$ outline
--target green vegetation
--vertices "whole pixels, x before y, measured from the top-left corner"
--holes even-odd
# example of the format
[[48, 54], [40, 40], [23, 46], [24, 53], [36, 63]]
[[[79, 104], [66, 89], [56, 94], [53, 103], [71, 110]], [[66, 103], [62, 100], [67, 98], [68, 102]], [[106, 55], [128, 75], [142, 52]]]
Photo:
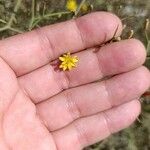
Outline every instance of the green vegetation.
[[[82, 9], [82, 5], [80, 5], [75, 13], [66, 10], [66, 0], [5, 0], [0, 0], [0, 37], [1, 39], [20, 33], [31, 30], [31, 29], [54, 23], [59, 22], [73, 18], [88, 13], [92, 11], [99, 11], [99, 10], [112, 12], [119, 16], [122, 20], [124, 25], [124, 31], [121, 37], [123, 39], [129, 38], [133, 35], [134, 38], [138, 38], [144, 43], [147, 50], [147, 59], [145, 64], [150, 70], [150, 8], [150, 4], [149, 0], [89, 0], [85, 1], [78, 0], [78, 4], [82, 4], [86, 3], [88, 9]], [[101, 142], [90, 147], [86, 148], [86, 150], [146, 150], [150, 149], [150, 103], [149, 90], [141, 99], [143, 110], [142, 108], [142, 113], [136, 123], [129, 128], [122, 131]]]

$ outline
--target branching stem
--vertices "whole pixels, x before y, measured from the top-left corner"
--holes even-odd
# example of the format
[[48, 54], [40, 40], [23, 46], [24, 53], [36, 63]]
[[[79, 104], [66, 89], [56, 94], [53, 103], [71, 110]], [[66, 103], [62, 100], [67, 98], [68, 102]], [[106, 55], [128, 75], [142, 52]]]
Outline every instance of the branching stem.
[[0, 28], [0, 32], [7, 30], [10, 30], [18, 33], [22, 33], [23, 31], [18, 30], [20, 29], [16, 29], [12, 27], [11, 27], [15, 18], [15, 14], [18, 10], [21, 4], [22, 0], [17, 0], [16, 4], [14, 8], [14, 12], [10, 17], [9, 21], [7, 22], [1, 19], [0, 20], [2, 22], [6, 24], [4, 27]]

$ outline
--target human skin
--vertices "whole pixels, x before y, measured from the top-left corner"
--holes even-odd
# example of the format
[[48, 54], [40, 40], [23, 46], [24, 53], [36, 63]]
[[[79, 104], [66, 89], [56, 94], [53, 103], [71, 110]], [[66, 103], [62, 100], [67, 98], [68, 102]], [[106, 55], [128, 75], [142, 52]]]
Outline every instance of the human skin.
[[[95, 51], [94, 47], [103, 43], [111, 39], [118, 25], [117, 35], [121, 35], [122, 27], [120, 19], [112, 14], [104, 12], [96, 12], [77, 19], [41, 28], [0, 41], [0, 150], [79, 150], [89, 145], [104, 139], [110, 135], [127, 127], [134, 122], [140, 113], [141, 107], [139, 100], [140, 96], [150, 87], [150, 72], [143, 65], [146, 55], [145, 49], [142, 43], [135, 39], [130, 39], [104, 45]], [[58, 57], [69, 51], [79, 57], [79, 62], [76, 68], [70, 71], [63, 71], [54, 69], [53, 63], [58, 60]]]

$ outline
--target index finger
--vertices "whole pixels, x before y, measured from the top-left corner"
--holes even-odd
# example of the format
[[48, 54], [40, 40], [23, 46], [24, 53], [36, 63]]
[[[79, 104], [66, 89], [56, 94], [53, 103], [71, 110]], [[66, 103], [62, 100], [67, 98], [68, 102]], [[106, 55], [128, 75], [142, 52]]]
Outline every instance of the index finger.
[[96, 12], [79, 18], [75, 20], [72, 20], [61, 23], [40, 28], [24, 34], [15, 36], [4, 40], [0, 42], [0, 55], [10, 66], [16, 73], [17, 77], [30, 72], [46, 64], [55, 59], [62, 54], [69, 51], [72, 53], [100, 44], [109, 40], [112, 38], [117, 27], [118, 29], [116, 35], [119, 35], [122, 29], [122, 27], [120, 19], [114, 15], [106, 12]]

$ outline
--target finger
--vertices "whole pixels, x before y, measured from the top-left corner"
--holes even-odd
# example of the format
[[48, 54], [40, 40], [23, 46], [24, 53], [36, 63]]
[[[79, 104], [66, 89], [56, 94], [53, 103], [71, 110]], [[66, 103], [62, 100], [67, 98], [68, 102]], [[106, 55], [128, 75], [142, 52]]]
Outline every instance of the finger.
[[94, 114], [111, 108], [139, 97], [149, 88], [150, 84], [150, 72], [144, 67], [142, 67], [128, 73], [125, 73], [121, 75], [118, 75], [108, 80], [101, 82], [94, 83], [75, 88], [65, 91], [58, 95], [48, 100], [37, 105], [37, 109], [38, 113], [47, 125], [50, 131], [58, 130], [59, 129], [65, 126], [78, 118]]
[[140, 112], [140, 103], [138, 100], [134, 100], [130, 102], [120, 106], [106, 111], [95, 115], [77, 120], [70, 125], [60, 130], [53, 132], [53, 136], [56, 143], [58, 149], [64, 150], [66, 149], [79, 150], [87, 146], [97, 142], [107, 137], [111, 134], [119, 131], [127, 127], [136, 119]]
[[14, 73], [10, 68], [5, 62], [4, 60], [0, 58], [0, 124], [2, 121], [3, 117], [9, 106], [12, 102], [18, 91], [18, 85], [15, 74]]
[[0, 58], [0, 128], [1, 126], [0, 131], [0, 150], [8, 150], [8, 148], [6, 142], [3, 137], [4, 137], [4, 133], [2, 128], [4, 121], [4, 117], [6, 113], [7, 111], [8, 113], [8, 109], [10, 106], [10, 104], [12, 104], [18, 90], [18, 84], [16, 80], [15, 74], [14, 73], [4, 61], [4, 60]]
[[104, 77], [104, 76], [113, 75], [128, 71], [133, 69], [141, 65], [145, 60], [145, 50], [143, 45], [138, 41], [133, 39], [131, 40], [127, 40], [107, 45], [101, 48], [97, 53], [93, 52], [93, 48], [87, 51], [83, 51], [75, 54], [79, 57], [79, 62], [77, 68], [67, 72], [59, 71], [55, 71], [54, 66], [48, 65], [47, 65], [31, 73], [21, 77], [19, 80], [20, 84], [22, 87], [29, 95], [34, 102], [37, 103], [49, 98], [52, 96], [57, 94], [63, 90], [66, 89], [77, 86], [95, 81], [100, 79]]
[[98, 13], [93, 13], [80, 18], [75, 20], [72, 20], [54, 25], [49, 26], [35, 30], [31, 32], [6, 39], [0, 42], [0, 56], [11, 66], [18, 76], [25, 74], [42, 66], [46, 64], [50, 61], [55, 59], [62, 54], [69, 51], [74, 52], [96, 45], [98, 45], [112, 38], [117, 27], [118, 27], [117, 35], [119, 35], [122, 29], [121, 25], [121, 21], [116, 16], [106, 12], [96, 12]]

